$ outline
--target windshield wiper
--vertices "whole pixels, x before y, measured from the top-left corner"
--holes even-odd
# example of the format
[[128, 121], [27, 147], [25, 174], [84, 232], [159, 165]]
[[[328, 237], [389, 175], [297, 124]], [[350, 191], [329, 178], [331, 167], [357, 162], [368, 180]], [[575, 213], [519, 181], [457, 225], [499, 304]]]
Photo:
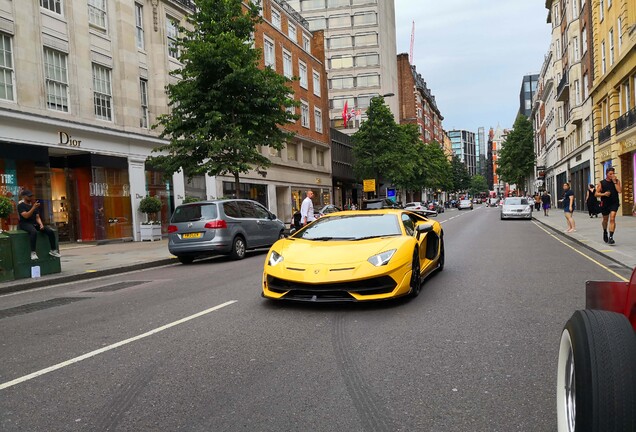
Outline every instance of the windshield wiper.
[[305, 240], [320, 241], [340, 240], [351, 240], [355, 238], [351, 237], [339, 237], [323, 236], [325, 237], [305, 238]]
[[375, 235], [371, 236], [359, 237], [352, 240], [357, 241], [358, 241], [362, 240], [378, 238], [395, 236], [397, 234], [384, 234], [382, 235]]

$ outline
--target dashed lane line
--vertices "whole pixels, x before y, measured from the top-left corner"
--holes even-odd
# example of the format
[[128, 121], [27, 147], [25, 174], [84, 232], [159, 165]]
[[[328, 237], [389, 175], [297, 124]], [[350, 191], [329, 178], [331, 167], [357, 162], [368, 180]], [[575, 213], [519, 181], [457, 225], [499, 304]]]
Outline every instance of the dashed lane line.
[[54, 371], [114, 349], [130, 343], [150, 336], [197, 318], [231, 305], [237, 302], [237, 300], [231, 300], [216, 306], [197, 313], [133, 337], [107, 346], [87, 353], [82, 355], [46, 368], [7, 382], [0, 384], [0, 391]]
[[608, 267], [586, 254], [572, 246], [568, 244], [559, 238], [554, 234], [548, 231], [544, 228], [539, 225], [536, 221], [532, 221], [537, 227], [543, 231], [548, 235], [572, 250], [581, 255], [590, 261], [596, 264], [600, 267], [607, 271], [621, 280], [626, 282], [630, 280], [615, 272]]

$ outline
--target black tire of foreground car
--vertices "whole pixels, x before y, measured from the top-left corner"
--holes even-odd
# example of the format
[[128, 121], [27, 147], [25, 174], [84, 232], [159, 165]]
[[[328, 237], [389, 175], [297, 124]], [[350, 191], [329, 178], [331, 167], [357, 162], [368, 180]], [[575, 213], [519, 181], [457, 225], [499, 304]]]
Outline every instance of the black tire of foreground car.
[[558, 432], [591, 432], [636, 431], [636, 351], [636, 335], [627, 317], [617, 313], [595, 310], [581, 310], [575, 312], [566, 324], [562, 334], [559, 352], [557, 378], [557, 410]]
[[419, 250], [416, 248], [413, 253], [412, 266], [411, 289], [411, 293], [410, 293], [412, 297], [417, 297], [421, 290], [422, 280], [420, 270]]

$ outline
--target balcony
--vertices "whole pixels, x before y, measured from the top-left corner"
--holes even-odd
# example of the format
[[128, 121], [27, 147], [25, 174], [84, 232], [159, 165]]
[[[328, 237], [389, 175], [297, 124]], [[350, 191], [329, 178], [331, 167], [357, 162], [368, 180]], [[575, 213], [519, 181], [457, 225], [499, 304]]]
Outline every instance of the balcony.
[[610, 139], [611, 135], [611, 125], [608, 124], [607, 126], [601, 129], [598, 133], [598, 140], [599, 144], [604, 142]]
[[171, 0], [172, 2], [185, 8], [193, 12], [196, 10], [196, 6], [194, 0]]
[[636, 106], [616, 120], [616, 135], [630, 128], [636, 124]]
[[570, 95], [569, 94], [569, 84], [568, 77], [567, 73], [565, 74], [564, 74], [559, 83], [557, 87], [557, 100], [563, 102], [569, 100]]

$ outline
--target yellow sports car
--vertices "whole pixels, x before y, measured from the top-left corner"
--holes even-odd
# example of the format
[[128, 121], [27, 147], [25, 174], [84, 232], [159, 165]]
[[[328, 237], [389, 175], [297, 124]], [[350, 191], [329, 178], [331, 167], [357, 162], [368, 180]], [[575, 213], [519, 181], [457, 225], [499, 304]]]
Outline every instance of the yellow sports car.
[[406, 210], [383, 209], [379, 210], [347, 211], [328, 214], [313, 222], [289, 237], [277, 241], [268, 252], [264, 267], [262, 296], [269, 299], [308, 301], [359, 301], [382, 300], [408, 295], [418, 296], [423, 279], [436, 270], [442, 270], [444, 266], [444, 250], [443, 231], [440, 223]]

